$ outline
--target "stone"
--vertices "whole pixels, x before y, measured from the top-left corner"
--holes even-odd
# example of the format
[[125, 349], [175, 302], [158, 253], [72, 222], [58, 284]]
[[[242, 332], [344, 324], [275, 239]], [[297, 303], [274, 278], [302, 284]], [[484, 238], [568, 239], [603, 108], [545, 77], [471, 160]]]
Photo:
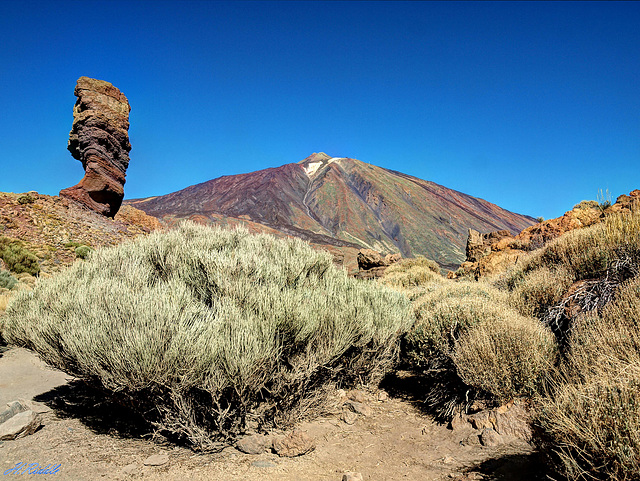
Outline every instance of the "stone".
[[359, 415], [354, 412], [349, 410], [346, 410], [342, 412], [341, 417], [342, 421], [349, 425], [353, 425], [357, 420], [358, 416]]
[[315, 441], [311, 436], [299, 430], [295, 430], [288, 435], [273, 440], [272, 447], [277, 454], [282, 457], [294, 457], [306, 454], [314, 450], [316, 446]]
[[361, 473], [357, 472], [352, 472], [348, 471], [344, 473], [342, 477], [342, 481], [363, 481], [363, 477]]
[[370, 416], [372, 413], [372, 408], [367, 405], [363, 403], [355, 401], [349, 400], [344, 403], [349, 409], [355, 413], [360, 414], [364, 416]]
[[0, 440], [14, 440], [34, 433], [42, 424], [38, 415], [33, 411], [29, 410], [27, 411], [19, 412], [1, 424], [0, 425]]
[[384, 402], [384, 401], [388, 400], [388, 394], [384, 391], [379, 391], [377, 396], [377, 400], [380, 402]]
[[355, 401], [361, 403], [363, 403], [367, 401], [367, 395], [363, 391], [357, 390], [352, 390], [348, 392], [347, 396], [349, 400]]
[[480, 441], [482, 445], [487, 447], [496, 446], [504, 443], [503, 437], [499, 434], [492, 428], [484, 428], [480, 435]]
[[263, 468], [270, 468], [278, 466], [274, 463], [270, 461], [266, 460], [257, 460], [253, 462], [252, 461], [251, 466]]
[[120, 208], [123, 199], [126, 171], [129, 164], [129, 153], [131, 149], [128, 134], [130, 105], [124, 94], [108, 82], [81, 76], [77, 82], [74, 93], [78, 98], [73, 111], [74, 120], [68, 143], [68, 149], [74, 158], [81, 162], [85, 171], [84, 177], [77, 185], [62, 190], [59, 196], [71, 199], [98, 213], [108, 217], [114, 217]]
[[137, 463], [132, 463], [127, 465], [122, 468], [122, 473], [129, 476], [133, 476], [134, 475], [139, 471], [140, 467]]
[[367, 270], [378, 267], [383, 267], [387, 266], [381, 254], [374, 250], [370, 249], [362, 249], [358, 252], [357, 259], [358, 265], [360, 270]]
[[385, 256], [384, 261], [387, 265], [390, 265], [400, 261], [402, 259], [402, 255], [399, 253], [392, 253], [394, 254], [389, 254]]
[[460, 445], [461, 444], [464, 446], [481, 446], [480, 437], [477, 431], [474, 431], [461, 441]]
[[517, 403], [500, 412], [498, 407], [495, 411], [495, 430], [501, 435], [514, 437], [530, 443], [533, 437], [531, 426], [531, 415], [521, 404]]
[[236, 442], [236, 449], [246, 454], [255, 455], [265, 453], [269, 449], [271, 440], [268, 436], [257, 434], [256, 435], [246, 436], [242, 438]]
[[144, 466], [160, 466], [166, 464], [169, 460], [169, 456], [165, 454], [155, 454], [150, 456], [143, 461]]
[[458, 414], [451, 419], [449, 428], [455, 431], [459, 431], [467, 428], [471, 428], [470, 422], [466, 415]]
[[17, 414], [21, 412], [28, 411], [30, 408], [27, 403], [21, 400], [18, 400], [7, 403], [7, 408], [0, 413], [0, 424], [5, 422]]

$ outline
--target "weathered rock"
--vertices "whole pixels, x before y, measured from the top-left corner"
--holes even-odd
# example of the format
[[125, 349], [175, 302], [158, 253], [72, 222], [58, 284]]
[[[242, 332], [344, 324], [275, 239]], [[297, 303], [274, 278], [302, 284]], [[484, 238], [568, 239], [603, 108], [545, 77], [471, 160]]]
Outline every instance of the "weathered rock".
[[18, 400], [7, 403], [7, 408], [0, 412], [0, 424], [4, 423], [17, 414], [21, 412], [28, 411], [29, 407], [23, 400]]
[[349, 410], [344, 410], [341, 415], [341, 419], [347, 424], [349, 425], [353, 425], [357, 420], [358, 416], [359, 415], [354, 412]]
[[451, 419], [449, 428], [455, 431], [459, 431], [465, 429], [469, 429], [472, 427], [469, 420], [467, 416], [462, 414], [457, 414]]
[[388, 266], [384, 266], [382, 267], [376, 267], [366, 270], [361, 270], [354, 274], [354, 277], [358, 279], [368, 280], [375, 279], [382, 277]]
[[23, 437], [34, 433], [42, 424], [38, 415], [33, 411], [29, 410], [27, 411], [19, 412], [1, 424], [0, 425], [0, 440], [11, 440]]
[[377, 395], [377, 399], [379, 402], [383, 402], [387, 400], [389, 396], [388, 396], [387, 392], [383, 391], [379, 391]]
[[494, 429], [490, 428], [485, 428], [480, 435], [480, 441], [483, 446], [496, 446], [504, 443], [504, 440], [501, 435], [497, 433]]
[[307, 434], [298, 430], [296, 430], [285, 436], [280, 438], [274, 439], [272, 446], [274, 451], [280, 456], [289, 457], [294, 457], [306, 454], [314, 450], [316, 446], [314, 439]]
[[358, 253], [357, 257], [358, 265], [360, 270], [367, 270], [378, 267], [383, 267], [388, 266], [384, 259], [380, 253], [371, 249], [361, 249]]
[[361, 473], [357, 472], [351, 472], [349, 471], [344, 473], [342, 477], [342, 481], [363, 481], [363, 477]]
[[351, 400], [345, 401], [345, 406], [355, 413], [365, 416], [370, 416], [372, 413], [372, 409], [368, 405], [364, 403]]
[[265, 452], [269, 449], [271, 440], [268, 436], [256, 434], [257, 435], [246, 436], [239, 440], [236, 444], [236, 448], [240, 451], [246, 454], [256, 455], [261, 454]]
[[150, 456], [143, 461], [144, 466], [160, 466], [166, 464], [169, 460], [169, 456], [165, 454], [155, 454]]
[[472, 262], [476, 262], [481, 258], [491, 252], [491, 245], [505, 238], [510, 238], [512, 237], [509, 231], [504, 230], [483, 234], [473, 229], [469, 229], [466, 250], [467, 261]]
[[366, 393], [360, 390], [352, 390], [347, 393], [347, 395], [348, 399], [354, 401], [361, 403], [365, 403], [367, 401], [367, 397]]
[[384, 259], [384, 262], [388, 265], [390, 265], [400, 261], [402, 259], [402, 255], [399, 253], [395, 253], [391, 254], [387, 254]]
[[492, 429], [501, 436], [514, 437], [525, 441], [530, 442], [532, 438], [531, 423], [531, 415], [521, 401], [517, 400], [494, 409], [482, 411], [466, 417], [468, 421], [474, 428], [479, 430]]
[[520, 403], [515, 403], [495, 409], [495, 430], [501, 435], [514, 437], [528, 442], [532, 441], [531, 419], [531, 415]]
[[125, 95], [110, 83], [82, 76], [77, 82], [74, 93], [78, 98], [74, 108], [74, 120], [68, 143], [68, 149], [76, 160], [81, 161], [86, 173], [78, 185], [61, 190], [60, 196], [69, 198], [107, 217], [114, 217], [120, 207], [124, 194], [125, 175], [129, 162], [129, 152], [131, 148], [128, 135], [130, 106]]
[[462, 446], [477, 446], [481, 445], [480, 438], [480, 437], [477, 431], [474, 431], [461, 441]]

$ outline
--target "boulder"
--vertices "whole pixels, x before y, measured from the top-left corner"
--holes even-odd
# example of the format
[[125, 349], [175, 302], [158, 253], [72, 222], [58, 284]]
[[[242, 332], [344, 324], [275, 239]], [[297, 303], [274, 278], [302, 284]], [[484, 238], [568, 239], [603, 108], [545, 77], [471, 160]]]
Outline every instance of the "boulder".
[[361, 249], [358, 253], [357, 257], [358, 265], [360, 270], [368, 270], [374, 268], [387, 266], [385, 260], [382, 255], [378, 252], [374, 250], [370, 249]]
[[236, 448], [240, 451], [246, 454], [256, 455], [264, 453], [268, 451], [271, 439], [267, 436], [256, 434], [258, 435], [254, 435], [246, 436], [237, 441]]
[[78, 98], [73, 111], [74, 120], [68, 143], [68, 149], [74, 158], [81, 162], [85, 171], [84, 177], [77, 185], [61, 190], [60, 196], [71, 199], [98, 213], [108, 217], [114, 217], [121, 205], [124, 194], [125, 175], [129, 162], [129, 152], [131, 148], [128, 135], [130, 106], [124, 94], [111, 84], [105, 81], [82, 77], [77, 82], [74, 93]]
[[33, 411], [29, 410], [20, 412], [14, 415], [0, 425], [0, 441], [17, 439], [34, 433], [42, 424], [39, 415]]
[[275, 439], [272, 444], [273, 449], [279, 456], [290, 457], [294, 457], [303, 455], [312, 451], [316, 448], [315, 440], [307, 434], [298, 430], [296, 430], [283, 437]]

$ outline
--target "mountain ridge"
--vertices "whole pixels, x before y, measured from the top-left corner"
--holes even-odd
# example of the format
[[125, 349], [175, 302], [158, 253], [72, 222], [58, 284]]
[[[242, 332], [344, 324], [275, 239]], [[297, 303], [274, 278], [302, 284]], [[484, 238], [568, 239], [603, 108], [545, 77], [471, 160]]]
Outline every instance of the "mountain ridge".
[[469, 227], [479, 231], [508, 230], [515, 234], [535, 223], [533, 218], [510, 212], [483, 199], [476, 198], [429, 181], [346, 157], [334, 157], [319, 151], [299, 161], [244, 174], [222, 176], [161, 196], [124, 200], [129, 204], [169, 223], [185, 218], [205, 223], [249, 224], [257, 231], [267, 228], [285, 235], [295, 235], [316, 244], [352, 249], [369, 248], [386, 252], [399, 252], [406, 257], [424, 255], [435, 260], [443, 267], [452, 268], [464, 261], [466, 237]]

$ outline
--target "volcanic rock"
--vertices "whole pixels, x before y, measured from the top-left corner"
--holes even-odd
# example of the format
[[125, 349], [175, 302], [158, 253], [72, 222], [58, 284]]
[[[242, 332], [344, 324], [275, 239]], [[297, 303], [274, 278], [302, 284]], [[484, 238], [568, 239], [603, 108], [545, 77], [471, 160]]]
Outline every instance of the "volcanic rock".
[[73, 111], [74, 120], [68, 143], [68, 149], [76, 160], [81, 161], [86, 174], [77, 185], [62, 190], [59, 195], [69, 198], [106, 217], [114, 217], [120, 207], [124, 194], [125, 175], [129, 162], [129, 152], [131, 148], [128, 135], [130, 106], [124, 94], [110, 83], [82, 76], [77, 82], [74, 93], [78, 98]]
[[316, 446], [314, 439], [304, 432], [296, 430], [284, 437], [273, 440], [273, 449], [280, 457], [294, 457], [306, 454], [314, 450]]

